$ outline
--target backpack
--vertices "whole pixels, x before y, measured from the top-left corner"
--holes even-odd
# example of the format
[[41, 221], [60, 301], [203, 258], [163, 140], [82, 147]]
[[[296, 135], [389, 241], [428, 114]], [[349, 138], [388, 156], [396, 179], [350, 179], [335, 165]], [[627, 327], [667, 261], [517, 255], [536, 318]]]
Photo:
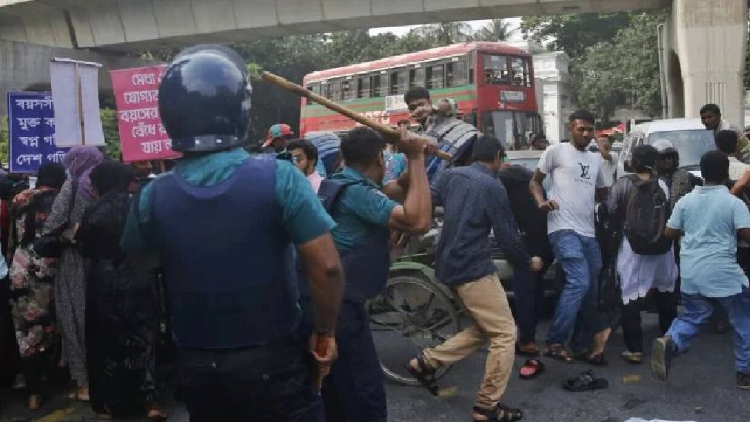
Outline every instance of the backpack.
[[660, 255], [669, 251], [672, 246], [672, 242], [664, 236], [664, 231], [670, 212], [670, 204], [665, 193], [659, 185], [657, 176], [643, 181], [636, 175], [630, 175], [633, 186], [627, 202], [624, 229], [624, 233], [633, 251], [640, 255]]
[[332, 216], [335, 208], [344, 190], [349, 186], [361, 183], [360, 181], [349, 181], [347, 182], [334, 179], [324, 179], [321, 183], [317, 193], [318, 197], [328, 214]]

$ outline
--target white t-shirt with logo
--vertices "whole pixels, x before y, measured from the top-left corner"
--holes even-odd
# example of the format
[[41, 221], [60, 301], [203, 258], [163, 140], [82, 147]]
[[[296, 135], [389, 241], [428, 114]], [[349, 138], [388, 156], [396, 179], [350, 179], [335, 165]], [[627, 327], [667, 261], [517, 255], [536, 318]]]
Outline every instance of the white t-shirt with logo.
[[600, 154], [587, 151], [579, 151], [570, 142], [551, 146], [543, 153], [537, 168], [551, 179], [551, 183], [548, 198], [558, 203], [559, 209], [548, 213], [548, 233], [564, 230], [572, 230], [582, 236], [595, 237], [595, 223], [594, 214], [596, 189], [607, 187], [601, 167], [602, 160]]

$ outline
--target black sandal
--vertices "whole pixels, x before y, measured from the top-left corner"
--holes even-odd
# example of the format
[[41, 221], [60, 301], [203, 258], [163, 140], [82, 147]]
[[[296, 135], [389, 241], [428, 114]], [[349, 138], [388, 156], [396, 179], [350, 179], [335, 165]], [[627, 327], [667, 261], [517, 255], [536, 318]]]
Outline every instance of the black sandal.
[[430, 367], [426, 364], [422, 355], [415, 357], [419, 366], [419, 370], [417, 370], [407, 363], [406, 368], [409, 373], [425, 388], [434, 396], [438, 397], [438, 389], [436, 377], [435, 378], [436, 369]]
[[548, 357], [567, 363], [572, 363], [574, 359], [572, 359], [563, 345], [557, 344], [555, 345], [550, 345], [543, 356]]
[[474, 412], [487, 418], [483, 420], [474, 418], [474, 422], [514, 422], [523, 419], [523, 412], [519, 409], [514, 409], [498, 404], [492, 409], [486, 409], [474, 406], [473, 410]]
[[601, 378], [595, 378], [593, 372], [589, 370], [582, 373], [576, 377], [563, 382], [563, 389], [573, 392], [582, 392], [608, 388], [608, 381]]

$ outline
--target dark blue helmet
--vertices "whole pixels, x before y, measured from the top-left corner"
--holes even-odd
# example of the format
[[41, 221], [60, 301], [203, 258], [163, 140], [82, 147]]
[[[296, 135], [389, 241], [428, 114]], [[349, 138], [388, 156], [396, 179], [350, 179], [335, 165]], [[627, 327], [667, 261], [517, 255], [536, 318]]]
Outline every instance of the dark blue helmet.
[[172, 141], [172, 149], [181, 152], [207, 152], [221, 150], [245, 144], [250, 137], [251, 123], [250, 113], [251, 104], [250, 99], [251, 87], [246, 66], [242, 58], [232, 49], [218, 45], [198, 45], [182, 51], [173, 61], [163, 76], [159, 89], [159, 110], [163, 124]]

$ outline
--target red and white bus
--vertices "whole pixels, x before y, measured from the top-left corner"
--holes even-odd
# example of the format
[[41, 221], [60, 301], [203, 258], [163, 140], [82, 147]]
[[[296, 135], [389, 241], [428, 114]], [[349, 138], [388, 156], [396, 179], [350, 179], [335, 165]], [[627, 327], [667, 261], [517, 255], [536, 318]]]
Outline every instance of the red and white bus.
[[[505, 143], [512, 139], [523, 140], [529, 132], [541, 132], [542, 124], [538, 109], [531, 55], [523, 51], [497, 42], [469, 42], [337, 68], [314, 72], [305, 76], [303, 83], [306, 88], [386, 124], [395, 125], [399, 121], [410, 117], [402, 96], [410, 87], [423, 86], [429, 90], [434, 105], [440, 98], [452, 98], [457, 102], [460, 116], [486, 134], [493, 135]], [[354, 127], [356, 122], [302, 98], [300, 133], [319, 131], [345, 132]]]

